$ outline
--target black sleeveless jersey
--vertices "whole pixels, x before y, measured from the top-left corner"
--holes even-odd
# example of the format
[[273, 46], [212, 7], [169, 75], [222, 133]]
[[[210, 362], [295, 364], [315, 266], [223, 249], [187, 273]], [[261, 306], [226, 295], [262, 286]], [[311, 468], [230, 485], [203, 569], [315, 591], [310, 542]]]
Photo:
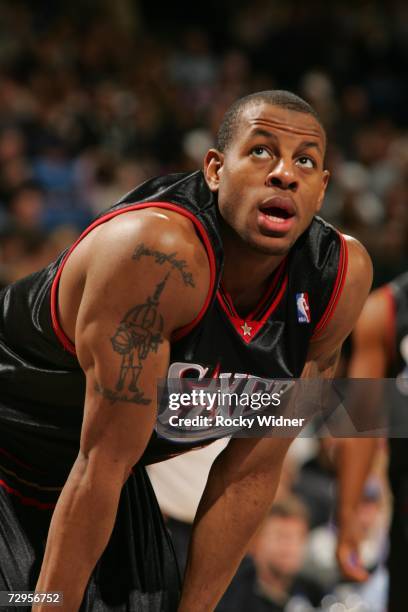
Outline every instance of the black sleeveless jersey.
[[[245, 319], [240, 317], [220, 282], [223, 256], [216, 197], [207, 187], [201, 171], [156, 178], [143, 183], [97, 219], [71, 248], [46, 268], [4, 289], [0, 294], [0, 427], [1, 435], [0, 464], [10, 475], [11, 482], [23, 496], [28, 482], [42, 483], [42, 504], [52, 503], [57, 488], [63, 484], [78, 451], [86, 380], [75, 355], [75, 349], [59, 325], [57, 313], [58, 282], [64, 263], [78, 242], [98, 225], [126, 212], [153, 206], [173, 210], [190, 219], [208, 254], [211, 276], [210, 290], [203, 309], [192, 323], [176, 333], [172, 344], [169, 376], [183, 376], [188, 369], [205, 372], [208, 377], [231, 373], [273, 378], [299, 377], [304, 366], [310, 339], [320, 333], [331, 317], [341, 292], [347, 268], [347, 253], [344, 237], [320, 218], [315, 218], [270, 279], [270, 286], [258, 305]], [[143, 459], [145, 463], [160, 460], [186, 450], [186, 443], [181, 446], [153, 435]], [[19, 481], [14, 483], [12, 475], [19, 472]]]
[[404, 273], [385, 286], [386, 294], [389, 298], [389, 312], [387, 336], [389, 340], [389, 353], [391, 357], [391, 363], [387, 376], [396, 380], [392, 388], [393, 393], [389, 403], [390, 417], [390, 436], [389, 443], [390, 453], [389, 470], [392, 475], [400, 471], [408, 473], [408, 444], [406, 439], [408, 434], [408, 273]]

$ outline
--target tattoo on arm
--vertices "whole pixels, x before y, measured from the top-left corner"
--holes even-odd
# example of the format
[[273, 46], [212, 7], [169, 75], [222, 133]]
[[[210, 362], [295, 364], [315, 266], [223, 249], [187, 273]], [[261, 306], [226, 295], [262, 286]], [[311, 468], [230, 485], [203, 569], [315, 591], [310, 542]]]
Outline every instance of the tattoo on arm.
[[163, 265], [165, 263], [169, 263], [171, 267], [179, 271], [186, 286], [190, 286], [194, 288], [195, 286], [192, 273], [187, 270], [187, 262], [184, 260], [176, 258], [178, 252], [169, 253], [169, 254], [149, 248], [142, 243], [137, 246], [131, 258], [138, 261], [143, 256], [152, 256], [159, 265]]
[[157, 352], [159, 346], [163, 341], [162, 335], [163, 327], [163, 317], [158, 311], [159, 300], [170, 274], [169, 272], [164, 279], [157, 285], [153, 295], [148, 297], [144, 303], [136, 305], [126, 313], [111, 340], [113, 350], [121, 355], [121, 362], [117, 382], [114, 390], [106, 388], [96, 382], [94, 390], [112, 403], [119, 402], [127, 402], [137, 404], [147, 405], [151, 403], [151, 399], [145, 397], [143, 391], [139, 388], [138, 383], [143, 367], [143, 363], [151, 352]]

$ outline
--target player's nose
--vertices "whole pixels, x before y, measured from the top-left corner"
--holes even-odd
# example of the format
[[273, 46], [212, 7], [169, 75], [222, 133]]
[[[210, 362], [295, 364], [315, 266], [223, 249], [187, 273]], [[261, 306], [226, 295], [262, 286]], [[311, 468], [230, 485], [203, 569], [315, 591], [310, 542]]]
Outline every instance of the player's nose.
[[292, 161], [281, 158], [273, 166], [270, 170], [266, 178], [266, 185], [280, 188], [281, 189], [287, 189], [292, 191], [296, 191], [298, 186], [298, 182], [296, 178]]

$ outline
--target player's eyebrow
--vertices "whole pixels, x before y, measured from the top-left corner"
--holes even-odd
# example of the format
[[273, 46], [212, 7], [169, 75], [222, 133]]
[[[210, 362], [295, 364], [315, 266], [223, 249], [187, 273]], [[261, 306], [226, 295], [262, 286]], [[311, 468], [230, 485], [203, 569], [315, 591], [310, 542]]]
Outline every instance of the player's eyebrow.
[[310, 148], [311, 147], [316, 148], [321, 154], [322, 152], [321, 148], [318, 142], [314, 141], [304, 141], [299, 145], [298, 149]]
[[[278, 139], [274, 133], [264, 129], [258, 127], [253, 129], [250, 134], [250, 138], [254, 137], [259, 136], [272, 140], [277, 143]], [[296, 148], [301, 149], [309, 148], [311, 147], [316, 148], [322, 155], [322, 150], [319, 143], [315, 141], [304, 141]]]

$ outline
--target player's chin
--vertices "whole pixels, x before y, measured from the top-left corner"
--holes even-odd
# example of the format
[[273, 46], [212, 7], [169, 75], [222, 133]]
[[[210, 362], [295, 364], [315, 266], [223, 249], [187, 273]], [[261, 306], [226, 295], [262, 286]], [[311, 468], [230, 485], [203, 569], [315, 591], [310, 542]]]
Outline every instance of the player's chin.
[[252, 243], [254, 248], [258, 251], [265, 254], [278, 256], [287, 254], [292, 246], [294, 241], [292, 236], [288, 235], [283, 236], [281, 235], [270, 235], [258, 234], [254, 239]]

